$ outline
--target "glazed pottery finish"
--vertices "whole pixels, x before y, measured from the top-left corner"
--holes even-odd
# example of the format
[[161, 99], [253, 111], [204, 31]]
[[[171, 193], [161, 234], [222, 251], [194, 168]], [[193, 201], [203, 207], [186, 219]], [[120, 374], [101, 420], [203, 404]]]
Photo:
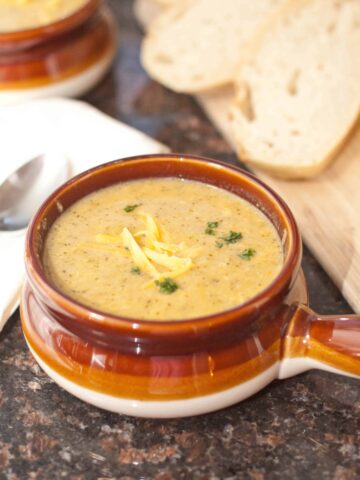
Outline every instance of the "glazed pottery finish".
[[[85, 172], [61, 187], [40, 208], [29, 229], [26, 246], [26, 262], [27, 280], [23, 293], [21, 308], [23, 330], [30, 349], [45, 371], [70, 392], [91, 403], [110, 410], [142, 416], [171, 417], [199, 414], [227, 406], [251, 395], [276, 378], [284, 378], [310, 368], [322, 368], [360, 377], [359, 343], [360, 323], [356, 315], [345, 318], [329, 317], [321, 318], [306, 307], [307, 293], [300, 267], [302, 250], [300, 236], [291, 212], [279, 197], [255, 177], [237, 168], [213, 160], [177, 155], [156, 155], [139, 157], [110, 163]], [[281, 273], [265, 290], [243, 305], [215, 315], [183, 321], [144, 321], [113, 316], [92, 310], [67, 297], [48, 283], [43, 272], [41, 262], [44, 239], [52, 224], [62, 211], [84, 196], [102, 187], [134, 179], [167, 176], [197, 180], [226, 189], [246, 199], [262, 210], [274, 224], [284, 244], [284, 263]]]
[[116, 30], [113, 18], [107, 7], [103, 6], [101, 0], [89, 0], [85, 5], [67, 18], [40, 28], [23, 31], [0, 34], [0, 93], [16, 90], [20, 91], [50, 85], [78, 75], [92, 67], [106, 57], [114, 53], [116, 41]]

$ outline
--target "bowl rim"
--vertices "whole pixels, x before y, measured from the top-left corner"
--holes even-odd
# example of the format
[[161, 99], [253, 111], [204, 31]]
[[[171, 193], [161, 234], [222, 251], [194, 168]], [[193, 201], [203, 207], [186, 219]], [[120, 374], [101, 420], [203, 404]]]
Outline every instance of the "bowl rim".
[[[145, 333], [157, 333], [162, 336], [167, 333], [193, 331], [198, 328], [199, 332], [204, 329], [226, 323], [232, 320], [247, 317], [254, 311], [258, 311], [266, 305], [275, 297], [284, 292], [285, 288], [289, 291], [299, 272], [302, 255], [302, 245], [300, 233], [294, 217], [286, 202], [270, 187], [253, 174], [246, 171], [237, 166], [203, 156], [175, 153], [164, 153], [132, 156], [98, 165], [75, 176], [56, 189], [43, 203], [35, 214], [28, 228], [25, 245], [26, 267], [27, 276], [31, 285], [35, 285], [48, 297], [78, 321], [99, 329], [114, 329], [118, 331], [131, 331], [135, 334]], [[43, 215], [51, 205], [55, 203], [62, 192], [72, 188], [79, 182], [105, 169], [115, 167], [122, 164], [136, 161], [140, 162], [163, 161], [188, 162], [203, 163], [209, 168], [224, 169], [235, 175], [239, 175], [251, 184], [261, 188], [281, 214], [286, 222], [286, 230], [288, 234], [289, 248], [281, 270], [269, 285], [247, 301], [229, 309], [220, 311], [213, 314], [178, 320], [170, 320], [139, 319], [116, 315], [97, 310], [87, 306], [68, 296], [48, 281], [42, 268], [40, 259], [36, 252], [35, 233], [41, 223]], [[163, 178], [159, 176], [143, 178]]]
[[65, 17], [50, 23], [37, 27], [20, 30], [5, 32], [0, 32], [0, 46], [10, 44], [17, 44], [25, 42], [41, 42], [51, 37], [58, 36], [67, 31], [77, 27], [81, 24], [95, 12], [103, 2], [103, 0], [86, 0], [84, 4], [74, 11]]

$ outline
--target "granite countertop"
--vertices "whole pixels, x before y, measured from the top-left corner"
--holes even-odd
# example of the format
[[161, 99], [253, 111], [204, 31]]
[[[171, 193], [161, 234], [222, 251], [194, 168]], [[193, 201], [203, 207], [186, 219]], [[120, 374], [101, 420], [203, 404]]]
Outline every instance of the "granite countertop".
[[[273, 383], [257, 395], [226, 410], [194, 418], [164, 421], [138, 419], [109, 413], [81, 402], [56, 386], [39, 368], [27, 350], [21, 330], [17, 311], [0, 335], [0, 479], [9, 479], [131, 480], [150, 479], [160, 480], [187, 479], [201, 480], [266, 479], [315, 479], [354, 480], [360, 477], [360, 383], [353, 379], [317, 371], [311, 371], [293, 378]], [[175, 151], [204, 155], [236, 163], [235, 156], [206, 118], [192, 98], [175, 94], [148, 79], [139, 64], [139, 49], [141, 36], [131, 12], [132, 0], [112, 0], [111, 4], [118, 18], [121, 30], [119, 51], [112, 71], [85, 100], [111, 115], [167, 143]], [[339, 292], [309, 252], [305, 249], [303, 265], [311, 293], [310, 306], [323, 314], [346, 313], [351, 311]]]

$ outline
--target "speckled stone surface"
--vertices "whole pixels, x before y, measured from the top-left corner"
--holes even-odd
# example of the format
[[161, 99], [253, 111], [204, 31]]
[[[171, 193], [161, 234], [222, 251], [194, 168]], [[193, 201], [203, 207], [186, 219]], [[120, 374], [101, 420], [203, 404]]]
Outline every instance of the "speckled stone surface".
[[[291, 379], [275, 382], [251, 399], [223, 411], [195, 418], [168, 421], [142, 420], [108, 413], [87, 405], [58, 388], [39, 368], [27, 351], [16, 312], [0, 335], [0, 479], [129, 480], [173, 480], [177, 479], [212, 480], [315, 479], [354, 480], [360, 478], [360, 383], [356, 380], [316, 371], [309, 372]], [[139, 65], [138, 55], [141, 37], [131, 13], [131, 1], [113, 0], [112, 5], [121, 25], [120, 48], [112, 73], [85, 99], [105, 112], [134, 126], [170, 145], [174, 150], [210, 156], [232, 162], [237, 162], [229, 148], [209, 123], [191, 98], [172, 93], [148, 79]], [[311, 293], [310, 302], [312, 307], [322, 313], [347, 313], [350, 309], [332, 283], [306, 249], [303, 264]]]

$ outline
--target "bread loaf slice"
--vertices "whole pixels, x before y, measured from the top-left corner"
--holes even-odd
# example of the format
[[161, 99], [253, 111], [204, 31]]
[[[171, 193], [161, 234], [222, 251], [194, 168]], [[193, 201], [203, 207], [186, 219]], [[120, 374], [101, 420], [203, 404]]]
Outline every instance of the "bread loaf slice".
[[142, 62], [144, 67], [152, 77], [172, 89], [179, 92], [195, 93], [216, 87], [231, 82], [235, 72], [243, 46], [247, 43], [261, 25], [274, 13], [285, 0], [191, 0], [184, 9], [182, 3], [164, 12], [153, 25], [143, 43], [142, 52]]
[[133, 9], [135, 17], [138, 22], [145, 32], [148, 30], [150, 26], [163, 11], [163, 5], [159, 4], [157, 0], [134, 0]]
[[359, 116], [360, 108], [360, 0], [296, 0], [289, 3], [281, 16], [259, 35], [248, 48], [246, 56], [236, 74], [236, 99], [231, 110], [232, 126], [239, 155], [244, 161], [265, 169], [276, 175], [287, 178], [305, 178], [315, 175], [325, 168], [346, 140]]
[[175, 6], [179, 7], [180, 6], [189, 4], [194, 2], [196, 0], [134, 0], [133, 9], [135, 17], [144, 31], [148, 31], [152, 24], [157, 20], [161, 13], [170, 8]]

